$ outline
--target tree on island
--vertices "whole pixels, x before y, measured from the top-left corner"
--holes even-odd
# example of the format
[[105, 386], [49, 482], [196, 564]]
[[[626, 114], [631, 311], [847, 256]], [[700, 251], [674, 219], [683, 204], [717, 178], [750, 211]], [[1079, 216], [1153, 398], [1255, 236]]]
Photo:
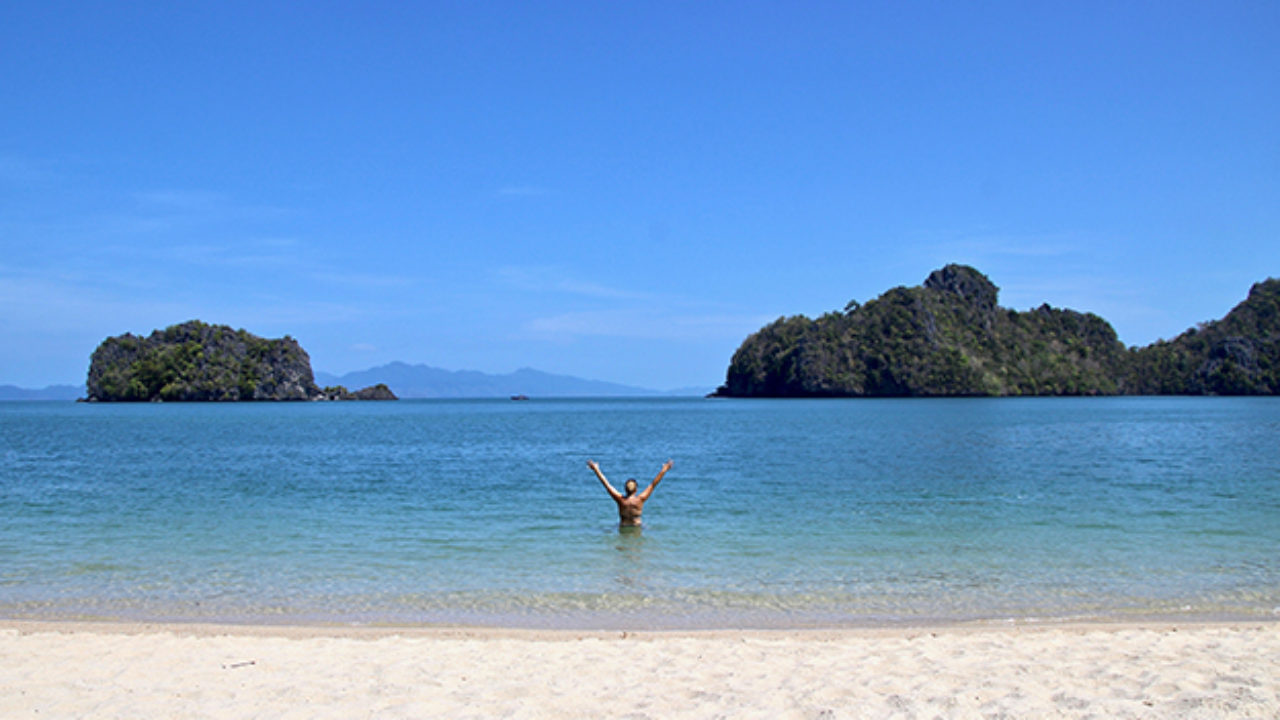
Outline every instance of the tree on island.
[[1280, 392], [1280, 281], [1272, 279], [1253, 286], [1248, 298], [1220, 321], [1193, 328], [1172, 341], [1126, 350], [1110, 324], [1096, 315], [1043, 305], [1026, 313], [998, 307], [998, 288], [983, 274], [969, 266], [953, 264], [932, 272], [921, 287], [897, 287], [864, 304], [851, 300], [842, 312], [830, 312], [816, 319], [799, 316], [781, 318], [748, 337], [736, 351], [717, 396], [744, 397], [973, 396], [1165, 394], [1275, 394]]
[[316, 385], [307, 352], [291, 337], [265, 339], [244, 331], [194, 320], [153, 332], [145, 337], [126, 334], [105, 339], [92, 355], [87, 381], [88, 401], [286, 401], [336, 399], [396, 399], [388, 387], [381, 385], [351, 393], [342, 388], [341, 397], [331, 397]]

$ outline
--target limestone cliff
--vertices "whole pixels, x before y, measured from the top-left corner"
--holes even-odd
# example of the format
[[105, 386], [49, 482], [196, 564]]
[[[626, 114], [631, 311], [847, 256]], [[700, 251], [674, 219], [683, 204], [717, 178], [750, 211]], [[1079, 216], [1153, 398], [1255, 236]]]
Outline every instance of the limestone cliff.
[[[308, 354], [293, 338], [267, 339], [222, 325], [211, 325], [194, 320], [155, 331], [145, 337], [126, 334], [106, 339], [92, 355], [87, 381], [88, 401], [295, 401], [328, 399], [315, 382]], [[385, 395], [370, 388], [342, 399], [360, 399], [360, 392], [372, 399], [395, 399], [388, 389]]]
[[1174, 340], [1126, 350], [1111, 325], [1098, 316], [1045, 305], [1025, 313], [997, 306], [998, 289], [986, 276], [969, 266], [949, 265], [930, 274], [922, 286], [894, 288], [864, 305], [851, 301], [842, 312], [832, 312], [815, 319], [799, 316], [780, 319], [748, 337], [734, 354], [718, 396], [739, 397], [962, 396], [1170, 394], [1280, 394], [1280, 281], [1270, 280], [1255, 285], [1248, 298], [1222, 320], [1193, 328]]

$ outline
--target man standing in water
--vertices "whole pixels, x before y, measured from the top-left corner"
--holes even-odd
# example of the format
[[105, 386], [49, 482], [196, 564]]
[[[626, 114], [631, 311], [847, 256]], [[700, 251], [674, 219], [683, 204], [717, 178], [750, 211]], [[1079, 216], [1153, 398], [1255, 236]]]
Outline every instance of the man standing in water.
[[658, 474], [644, 491], [636, 494], [638, 485], [635, 479], [628, 479], [624, 485], [625, 495], [619, 492], [612, 487], [594, 460], [588, 460], [587, 465], [593, 471], [609, 494], [617, 504], [621, 526], [640, 526], [643, 506], [664, 476], [673, 466], [672, 460], [668, 460], [662, 467]]

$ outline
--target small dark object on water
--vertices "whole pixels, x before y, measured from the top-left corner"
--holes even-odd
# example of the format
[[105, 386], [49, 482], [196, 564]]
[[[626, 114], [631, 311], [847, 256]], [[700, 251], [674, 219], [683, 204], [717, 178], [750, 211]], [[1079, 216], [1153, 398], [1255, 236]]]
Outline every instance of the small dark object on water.
[[529, 396], [522, 394], [518, 394], [516, 395], [512, 395], [510, 399], [514, 401], [525, 401], [529, 400]]

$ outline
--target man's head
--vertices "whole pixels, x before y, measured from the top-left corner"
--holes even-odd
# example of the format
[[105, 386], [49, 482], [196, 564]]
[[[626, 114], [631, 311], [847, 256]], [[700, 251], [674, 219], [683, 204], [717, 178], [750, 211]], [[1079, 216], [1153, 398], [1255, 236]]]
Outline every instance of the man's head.
[[630, 478], [626, 480], [624, 487], [626, 496], [634, 495], [638, 487], [637, 481], [633, 478]]

